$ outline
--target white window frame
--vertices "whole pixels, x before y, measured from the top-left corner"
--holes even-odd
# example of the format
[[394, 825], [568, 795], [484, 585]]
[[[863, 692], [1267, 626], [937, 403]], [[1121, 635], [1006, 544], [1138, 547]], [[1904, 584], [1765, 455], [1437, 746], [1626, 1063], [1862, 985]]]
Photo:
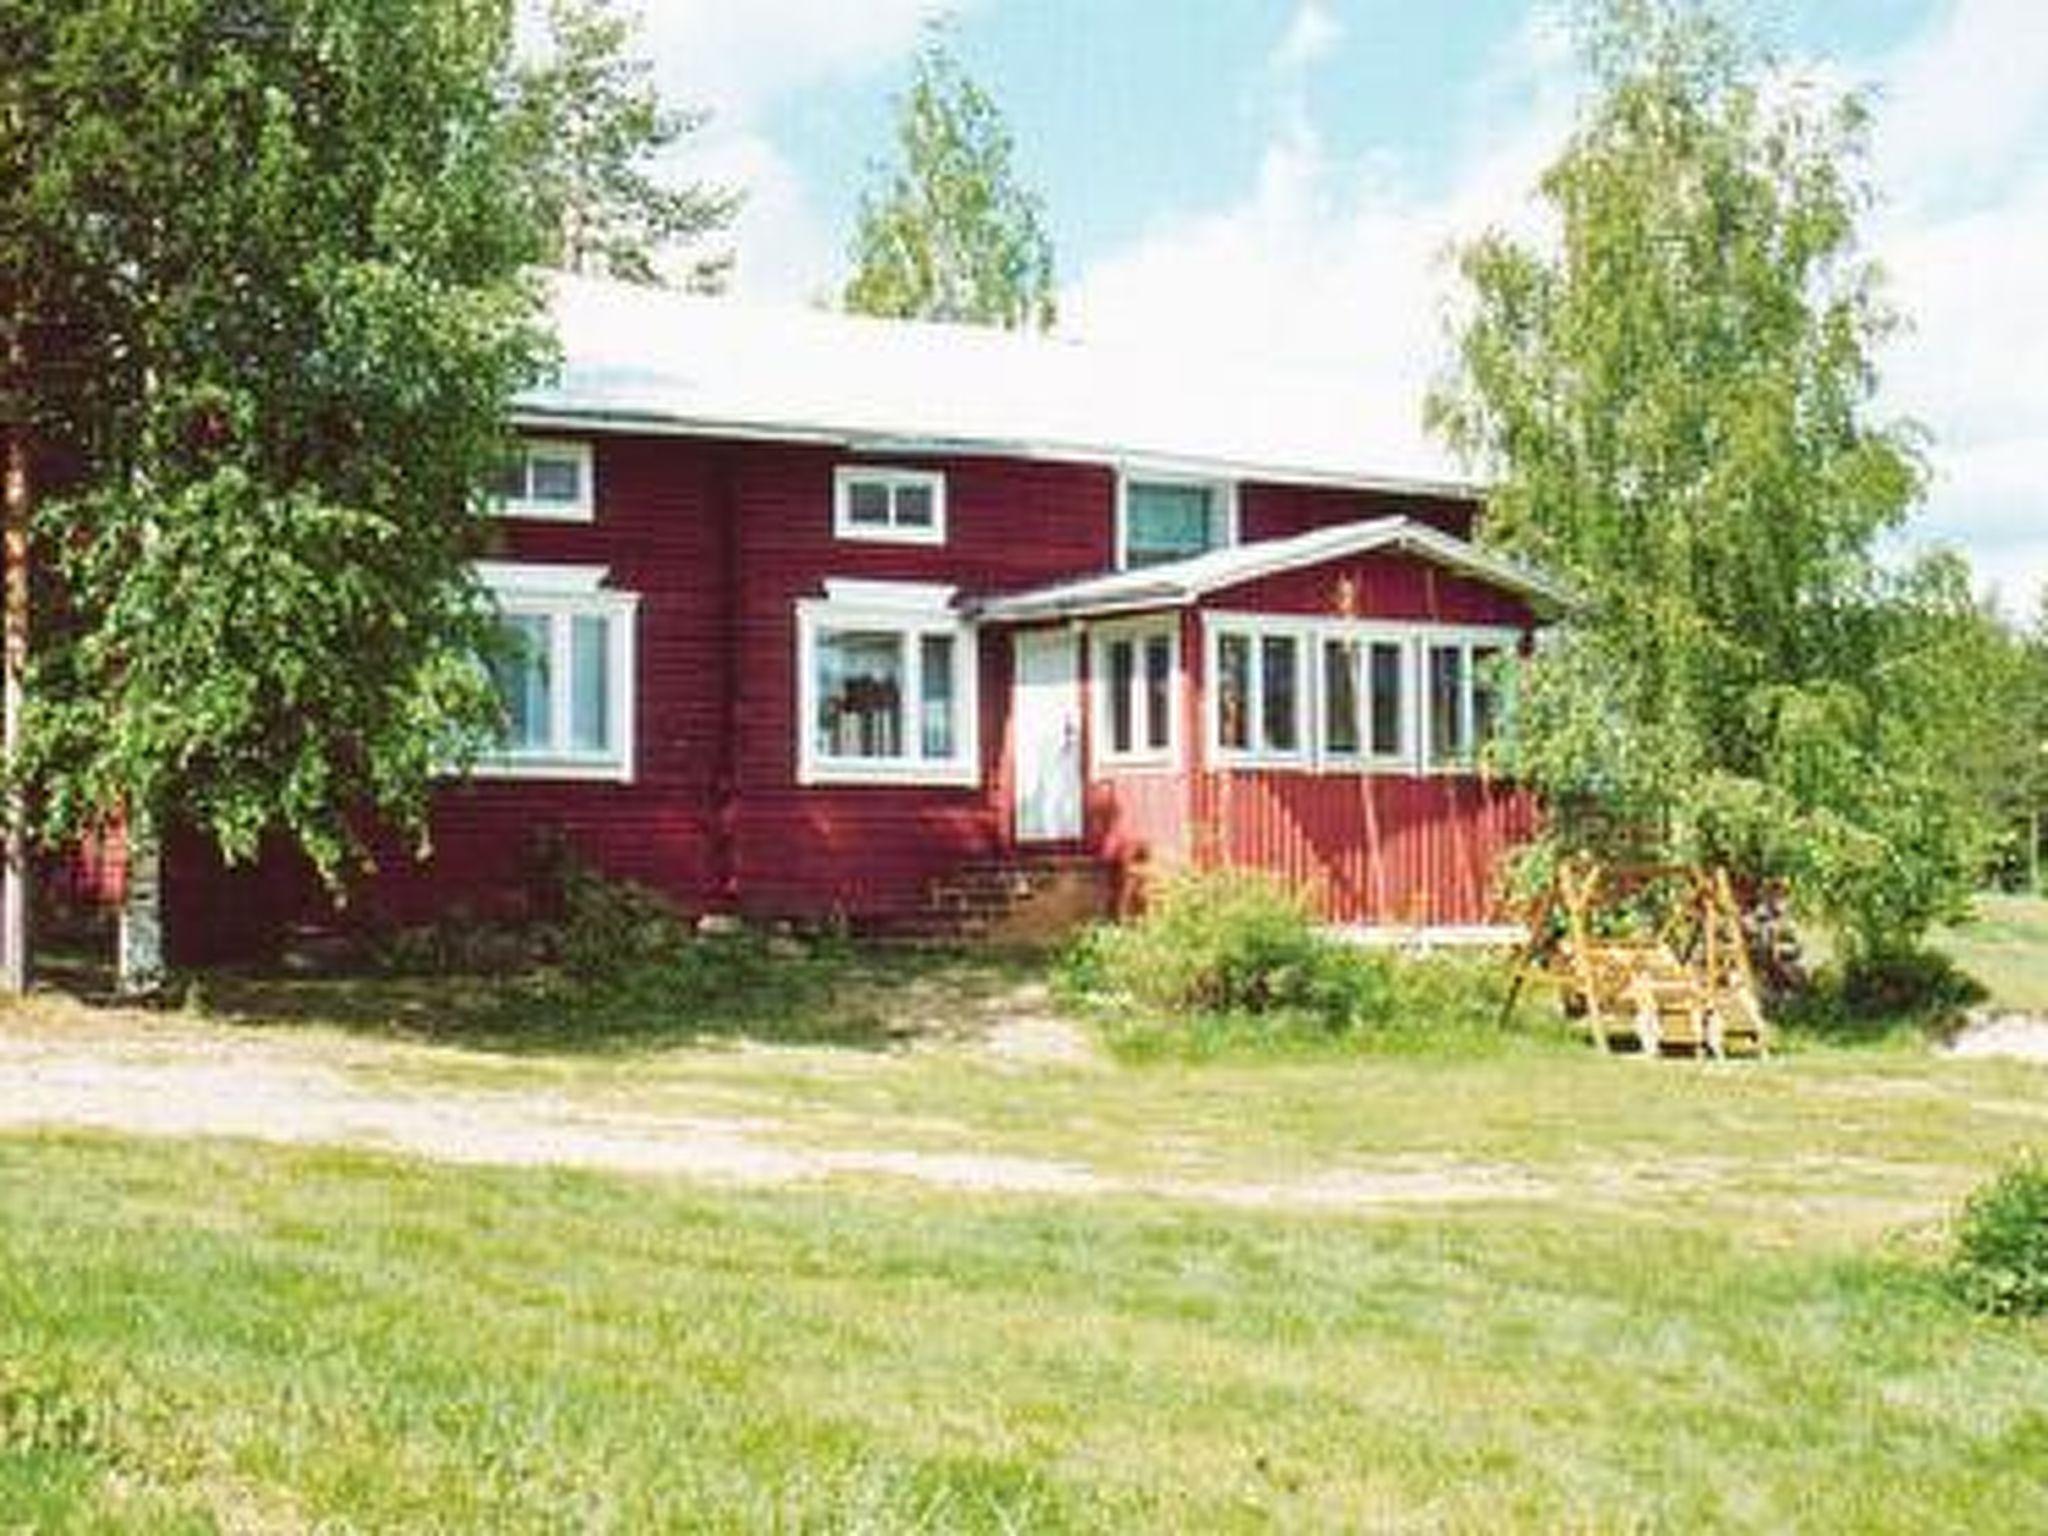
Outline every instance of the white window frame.
[[[633, 782], [636, 769], [637, 635], [638, 594], [605, 587], [609, 569], [601, 566], [479, 562], [475, 569], [502, 617], [544, 617], [550, 622], [550, 750], [506, 749], [482, 755], [474, 767], [476, 777]], [[602, 753], [578, 753], [560, 746], [570, 740], [573, 619], [578, 617], [598, 617], [607, 620], [607, 718], [612, 724], [613, 747]]]
[[[943, 546], [947, 538], [947, 477], [940, 471], [865, 465], [840, 465], [834, 470], [834, 536], [841, 540], [935, 546]], [[888, 492], [891, 522], [886, 526], [856, 524], [852, 518], [852, 490], [856, 484], [881, 484]], [[896, 493], [903, 488], [921, 488], [929, 491], [933, 513], [930, 527], [896, 524]]]
[[[1316, 704], [1316, 750], [1319, 764], [1327, 770], [1372, 773], [1412, 774], [1417, 757], [1418, 650], [1415, 627], [1385, 622], [1359, 621], [1325, 621], [1317, 623], [1315, 678]], [[1401, 695], [1398, 713], [1399, 746], [1393, 753], [1375, 752], [1371, 746], [1372, 715], [1369, 665], [1361, 666], [1358, 686], [1360, 749], [1356, 752], [1339, 752], [1329, 745], [1327, 734], [1327, 687], [1325, 645], [1334, 640], [1366, 649], [1391, 644], [1397, 648]]]
[[[911, 785], [976, 788], [981, 780], [979, 733], [979, 661], [976, 629], [951, 606], [955, 588], [930, 584], [827, 580], [825, 597], [799, 599], [796, 605], [797, 653], [797, 782], [801, 785]], [[814, 736], [818, 703], [817, 644], [822, 633], [843, 630], [886, 631], [904, 637], [904, 756], [895, 759], [841, 758], [819, 753]], [[922, 638], [943, 635], [953, 639], [954, 755], [947, 759], [923, 758], [923, 735], [918, 715], [923, 699]]]
[[[1475, 720], [1473, 651], [1490, 649], [1517, 655], [1526, 640], [1522, 629], [1499, 626], [1465, 626], [1382, 620], [1352, 620], [1215, 610], [1203, 613], [1204, 696], [1202, 700], [1203, 737], [1209, 764], [1214, 767], [1410, 776], [1470, 776], [1478, 771], [1478, 752], [1439, 762], [1433, 740], [1428, 691], [1428, 657], [1433, 647], [1458, 646], [1465, 656], [1459, 706], [1463, 736], [1470, 742]], [[1332, 752], [1327, 741], [1323, 649], [1328, 640], [1345, 640], [1364, 645], [1393, 643], [1400, 647], [1403, 695], [1401, 715], [1402, 747], [1396, 755]], [[1248, 748], [1227, 747], [1221, 740], [1220, 652], [1223, 634], [1242, 634], [1253, 640], [1253, 663], [1247, 707], [1257, 731], [1263, 727], [1263, 678], [1258, 642], [1268, 634], [1297, 636], [1297, 689], [1305, 710], [1301, 751], [1280, 754], [1258, 745]], [[1370, 740], [1370, 709], [1361, 711], [1362, 744]]]
[[593, 446], [588, 440], [551, 437], [522, 437], [518, 441], [517, 451], [526, 470], [528, 486], [531, 482], [531, 460], [537, 454], [567, 457], [577, 462], [580, 494], [574, 503], [566, 503], [525, 497], [492, 499], [493, 515], [510, 518], [558, 522], [587, 523], [595, 521], [595, 456]]
[[[1508, 655], [1518, 654], [1523, 641], [1523, 632], [1512, 628], [1480, 626], [1422, 626], [1416, 630], [1415, 690], [1420, 772], [1433, 775], [1468, 776], [1478, 771], [1481, 748], [1475, 739], [1476, 650], [1495, 650]], [[1469, 746], [1465, 756], [1440, 759], [1434, 737], [1434, 718], [1431, 706], [1430, 654], [1434, 649], [1456, 647], [1462, 652], [1460, 696], [1458, 703], [1461, 736]]]
[[[1117, 621], [1093, 626], [1090, 643], [1093, 720], [1091, 735], [1095, 765], [1099, 770], [1178, 769], [1181, 764], [1182, 714], [1185, 700], [1180, 616], [1177, 611], [1169, 616]], [[1114, 748], [1110, 656], [1113, 644], [1127, 641], [1134, 646], [1135, 662], [1131, 682], [1132, 750], [1120, 752]], [[1169, 668], [1166, 707], [1166, 745], [1162, 748], [1151, 747], [1151, 717], [1144, 665], [1146, 643], [1163, 635], [1169, 642]]]
[[[1218, 612], [1205, 615], [1205, 736], [1210, 761], [1217, 765], [1303, 771], [1315, 769], [1319, 701], [1313, 687], [1315, 669], [1310, 661], [1319, 627], [1315, 621], [1293, 616]], [[1297, 748], [1277, 751], [1264, 745], [1264, 688], [1263, 639], [1284, 636], [1295, 640], [1297, 719]], [[1225, 634], [1246, 636], [1253, 642], [1246, 708], [1252, 727], [1253, 745], [1243, 748], [1226, 746], [1222, 739], [1221, 647]]]
[[1118, 570], [1128, 569], [1129, 493], [1133, 483], [1203, 488], [1213, 493], [1212, 522], [1213, 549], [1233, 547], [1240, 542], [1239, 488], [1235, 481], [1215, 477], [1148, 471], [1139, 465], [1120, 469], [1117, 481], [1115, 515], [1115, 565]]

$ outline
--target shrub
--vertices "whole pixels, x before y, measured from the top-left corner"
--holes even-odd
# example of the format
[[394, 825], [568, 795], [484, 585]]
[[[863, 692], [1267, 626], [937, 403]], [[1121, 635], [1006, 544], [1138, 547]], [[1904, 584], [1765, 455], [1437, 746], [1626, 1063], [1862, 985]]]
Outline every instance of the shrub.
[[1977, 1190], [1966, 1203], [1960, 1217], [1950, 1269], [1951, 1282], [1972, 1307], [1997, 1316], [2048, 1316], [2048, 1163], [2031, 1156]]
[[1346, 943], [1319, 929], [1305, 901], [1268, 874], [1228, 869], [1179, 875], [1165, 883], [1138, 921], [1090, 929], [1063, 957], [1055, 978], [1065, 998], [1103, 1016], [1113, 1045], [1130, 1055], [1204, 1056], [1232, 1052], [1277, 1053], [1370, 1045], [1443, 1049], [1447, 1044], [1499, 1040], [1507, 989], [1507, 969], [1497, 958], [1417, 959]]
[[549, 945], [565, 972], [583, 981], [603, 981], [640, 968], [668, 961], [686, 952], [692, 939], [674, 906], [656, 892], [635, 883], [607, 878], [581, 865], [571, 865], [563, 871], [562, 917], [551, 933]]
[[1984, 999], [1984, 988], [1946, 956], [1930, 949], [1852, 955], [1844, 962], [1823, 967], [1803, 990], [1786, 998], [1779, 1006], [1779, 1018], [1790, 1027], [1838, 1041], [1868, 1040], [1903, 1033], [1946, 1032], [1956, 1027], [1966, 1009]]

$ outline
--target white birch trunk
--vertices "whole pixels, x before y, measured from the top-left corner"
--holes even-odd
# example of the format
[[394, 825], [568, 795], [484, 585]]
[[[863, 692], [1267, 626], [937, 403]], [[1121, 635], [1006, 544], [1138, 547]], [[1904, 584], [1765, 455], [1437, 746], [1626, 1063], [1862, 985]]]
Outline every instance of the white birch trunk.
[[145, 996], [160, 990], [165, 978], [162, 919], [161, 848], [152, 826], [138, 816], [129, 826], [125, 868], [125, 890], [118, 923], [116, 989], [123, 996]]

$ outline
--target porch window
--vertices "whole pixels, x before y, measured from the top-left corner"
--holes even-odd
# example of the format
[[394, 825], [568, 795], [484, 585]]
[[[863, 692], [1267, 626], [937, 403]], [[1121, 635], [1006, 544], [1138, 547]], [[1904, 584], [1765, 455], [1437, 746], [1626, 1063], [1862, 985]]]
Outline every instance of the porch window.
[[1220, 759], [1259, 763], [1295, 764], [1306, 759], [1309, 683], [1307, 659], [1313, 636], [1302, 626], [1248, 625], [1212, 628], [1211, 676], [1214, 680], [1209, 718], [1212, 745]]
[[1429, 764], [1436, 768], [1454, 768], [1472, 764], [1503, 729], [1507, 708], [1505, 666], [1513, 648], [1503, 637], [1487, 636], [1431, 642], [1427, 646], [1427, 744]]
[[934, 471], [846, 466], [834, 471], [834, 531], [839, 539], [935, 545], [946, 542], [946, 483], [943, 475]]
[[1237, 531], [1234, 487], [1227, 482], [1158, 478], [1126, 477], [1120, 484], [1117, 541], [1119, 567], [1133, 569], [1187, 558], [1235, 543]]
[[1381, 763], [1398, 763], [1406, 756], [1404, 723], [1406, 718], [1404, 644], [1396, 639], [1364, 639], [1353, 634], [1323, 640], [1321, 677], [1323, 717], [1322, 754], [1328, 761], [1341, 762], [1369, 759]]
[[586, 522], [594, 519], [593, 455], [590, 443], [555, 439], [524, 439], [500, 467], [492, 483], [493, 511], [502, 516], [560, 521]]
[[602, 567], [487, 564], [478, 569], [499, 610], [500, 640], [488, 663], [504, 716], [500, 747], [477, 766], [487, 776], [631, 778], [635, 596], [605, 588]]
[[907, 584], [829, 582], [827, 598], [798, 604], [800, 702], [798, 782], [874, 782], [972, 784], [978, 779], [973, 711], [975, 650], [972, 633], [937, 594], [948, 590]]
[[1171, 763], [1176, 747], [1174, 704], [1179, 666], [1179, 643], [1174, 624], [1110, 625], [1097, 633], [1094, 656], [1097, 751], [1103, 762], [1122, 765]]

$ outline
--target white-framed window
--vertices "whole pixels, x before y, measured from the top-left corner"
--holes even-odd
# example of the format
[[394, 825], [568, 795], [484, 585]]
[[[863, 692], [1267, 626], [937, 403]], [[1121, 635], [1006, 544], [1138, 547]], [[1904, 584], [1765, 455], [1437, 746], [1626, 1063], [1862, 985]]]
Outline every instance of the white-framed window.
[[1116, 562], [1119, 569], [1134, 569], [1191, 557], [1238, 542], [1238, 511], [1235, 485], [1227, 481], [1159, 475], [1131, 471], [1119, 477], [1116, 522]]
[[606, 569], [592, 566], [486, 564], [477, 569], [497, 608], [504, 645], [488, 662], [504, 711], [503, 745], [476, 765], [479, 775], [505, 777], [606, 779], [627, 782], [633, 777], [637, 595], [604, 587]]
[[1467, 772], [1501, 728], [1506, 715], [1503, 664], [1522, 643], [1517, 630], [1243, 614], [1205, 614], [1207, 649], [1207, 738], [1212, 760], [1222, 765], [1312, 769], [1335, 772]]
[[595, 515], [593, 446], [585, 441], [545, 438], [523, 438], [502, 466], [493, 483], [493, 511], [502, 516], [576, 522], [591, 522]]
[[1473, 765], [1502, 727], [1505, 711], [1502, 670], [1503, 659], [1514, 654], [1519, 638], [1512, 630], [1481, 630], [1456, 633], [1432, 632], [1421, 641], [1424, 698], [1422, 711], [1428, 764], [1432, 769], [1456, 771]]
[[979, 782], [976, 635], [951, 606], [953, 589], [922, 584], [828, 580], [825, 598], [800, 600], [797, 606], [798, 692], [798, 779], [801, 784], [862, 783], [974, 786]]
[[1234, 616], [1213, 620], [1208, 629], [1209, 745], [1215, 760], [1277, 766], [1309, 766], [1313, 761], [1310, 743], [1312, 724], [1309, 658], [1314, 641], [1314, 628], [1297, 622]]
[[946, 482], [943, 474], [935, 471], [863, 466], [840, 466], [834, 472], [834, 532], [839, 539], [941, 545], [946, 540]]
[[1342, 624], [1325, 628], [1318, 636], [1319, 748], [1321, 758], [1332, 765], [1400, 766], [1412, 759], [1411, 699], [1413, 646], [1410, 638], [1394, 630]]
[[1093, 738], [1097, 761], [1112, 767], [1172, 767], [1179, 757], [1180, 646], [1178, 617], [1120, 622], [1097, 627], [1093, 637], [1092, 676], [1095, 711]]

